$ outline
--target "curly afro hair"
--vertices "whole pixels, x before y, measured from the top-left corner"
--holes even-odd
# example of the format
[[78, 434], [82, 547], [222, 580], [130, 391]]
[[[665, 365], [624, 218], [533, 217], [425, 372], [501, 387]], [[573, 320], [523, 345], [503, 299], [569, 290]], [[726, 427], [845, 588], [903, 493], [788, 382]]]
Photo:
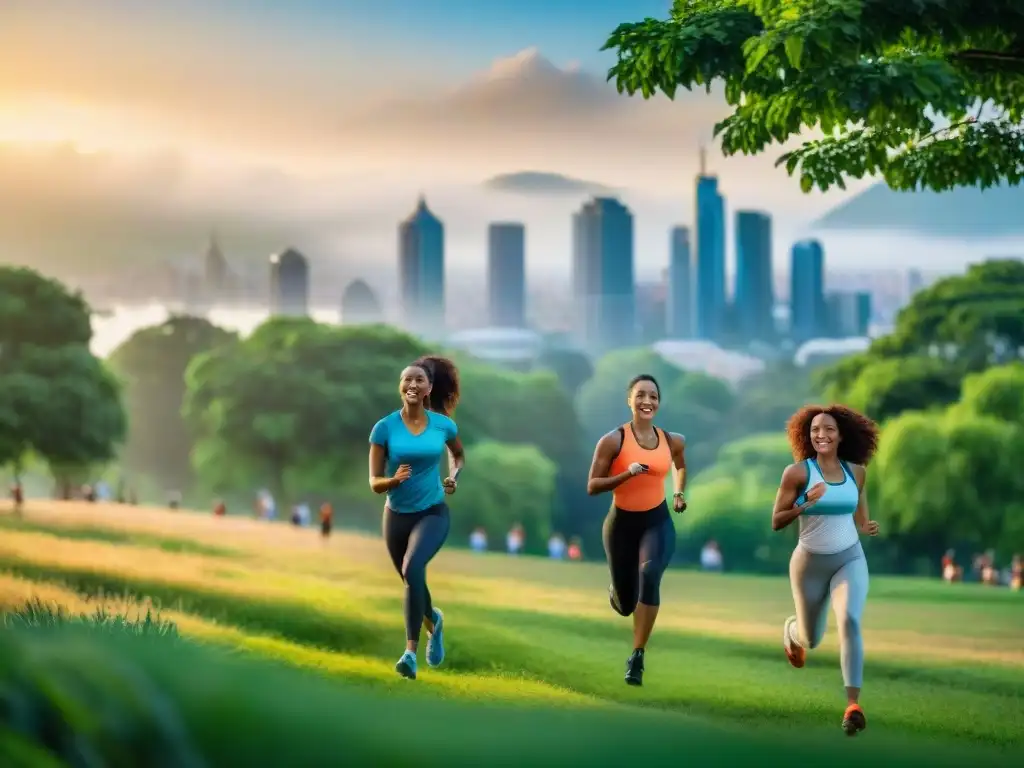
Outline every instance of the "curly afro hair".
[[833, 404], [828, 406], [814, 405], [804, 406], [791, 416], [787, 423], [786, 431], [794, 459], [798, 462], [815, 456], [816, 452], [811, 441], [810, 432], [812, 420], [820, 414], [828, 414], [835, 420], [841, 438], [838, 448], [838, 458], [852, 464], [867, 465], [877, 449], [879, 430], [877, 425], [872, 420], [860, 413], [843, 405]]

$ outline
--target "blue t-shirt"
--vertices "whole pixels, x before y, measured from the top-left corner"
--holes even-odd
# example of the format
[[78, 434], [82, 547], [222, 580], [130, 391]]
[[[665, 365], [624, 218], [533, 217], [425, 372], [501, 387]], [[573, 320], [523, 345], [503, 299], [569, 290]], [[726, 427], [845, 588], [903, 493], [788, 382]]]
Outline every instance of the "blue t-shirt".
[[401, 412], [397, 410], [376, 423], [370, 433], [369, 443], [383, 446], [386, 450], [386, 472], [389, 477], [394, 475], [400, 465], [407, 464], [411, 469], [410, 477], [387, 494], [387, 506], [396, 513], [417, 513], [444, 501], [444, 491], [440, 476], [439, 465], [446, 451], [446, 443], [458, 436], [458, 428], [453, 420], [439, 413], [427, 411], [427, 425], [423, 432], [417, 435], [412, 434], [402, 419]]

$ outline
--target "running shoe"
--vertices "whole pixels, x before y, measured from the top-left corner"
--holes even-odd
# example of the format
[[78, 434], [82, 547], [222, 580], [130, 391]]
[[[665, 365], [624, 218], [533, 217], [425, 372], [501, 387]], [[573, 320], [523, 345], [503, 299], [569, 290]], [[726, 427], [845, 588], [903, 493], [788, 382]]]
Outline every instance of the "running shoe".
[[415, 680], [417, 673], [417, 661], [416, 656], [413, 652], [406, 650], [397, 663], [395, 669], [401, 676], [408, 679]]
[[444, 617], [442, 611], [435, 607], [433, 610], [433, 618], [434, 628], [433, 632], [428, 633], [427, 654], [426, 654], [428, 665], [432, 667], [438, 667], [443, 663], [445, 656], [445, 652], [443, 640], [443, 627]]
[[796, 622], [796, 617], [789, 617], [784, 624], [783, 644], [787, 659], [794, 668], [803, 668], [806, 661], [806, 649], [796, 643], [792, 639], [792, 630]]
[[842, 723], [843, 729], [847, 736], [855, 736], [866, 728], [866, 717], [859, 704], [854, 703], [849, 705], [845, 711]]
[[634, 650], [626, 663], [625, 682], [629, 685], [638, 687], [643, 685], [644, 662], [644, 653], [640, 650]]

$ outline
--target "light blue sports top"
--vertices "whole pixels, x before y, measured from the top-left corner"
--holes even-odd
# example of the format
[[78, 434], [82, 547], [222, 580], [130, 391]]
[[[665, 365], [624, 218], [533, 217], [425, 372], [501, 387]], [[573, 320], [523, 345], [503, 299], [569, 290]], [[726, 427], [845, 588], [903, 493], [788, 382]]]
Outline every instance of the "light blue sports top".
[[387, 452], [386, 471], [389, 477], [394, 475], [400, 465], [406, 464], [411, 466], [411, 476], [387, 494], [387, 507], [397, 513], [415, 513], [436, 505], [444, 501], [444, 492], [439, 471], [440, 462], [446, 451], [446, 444], [457, 436], [458, 429], [454, 421], [447, 416], [427, 410], [427, 424], [423, 432], [417, 435], [411, 433], [402, 418], [400, 410], [396, 410], [376, 423], [372, 429], [369, 438], [369, 443], [383, 446]]
[[826, 484], [825, 493], [817, 502], [799, 517], [799, 540], [801, 545], [810, 552], [817, 554], [834, 554], [849, 548], [859, 541], [859, 533], [853, 516], [859, 504], [860, 494], [855, 477], [845, 461], [840, 462], [845, 478], [836, 484], [825, 480], [815, 458], [805, 460], [808, 479], [805, 489], [796, 500], [797, 505], [806, 502], [806, 491], [821, 481]]

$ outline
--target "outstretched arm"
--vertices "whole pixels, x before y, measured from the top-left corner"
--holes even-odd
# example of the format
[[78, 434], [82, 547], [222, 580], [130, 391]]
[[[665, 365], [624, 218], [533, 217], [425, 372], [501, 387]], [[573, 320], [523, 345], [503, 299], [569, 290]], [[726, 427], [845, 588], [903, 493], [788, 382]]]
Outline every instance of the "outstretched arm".
[[787, 527], [802, 514], [805, 509], [812, 506], [811, 502], [800, 505], [796, 505], [796, 500], [800, 495], [808, 480], [806, 467], [804, 463], [788, 465], [783, 473], [772, 512], [772, 529], [776, 532]]
[[632, 476], [630, 472], [626, 471], [613, 476], [608, 476], [613, 461], [617, 453], [621, 448], [619, 435], [617, 431], [605, 435], [598, 441], [593, 458], [588, 478], [587, 491], [589, 495], [596, 495], [614, 490]]

